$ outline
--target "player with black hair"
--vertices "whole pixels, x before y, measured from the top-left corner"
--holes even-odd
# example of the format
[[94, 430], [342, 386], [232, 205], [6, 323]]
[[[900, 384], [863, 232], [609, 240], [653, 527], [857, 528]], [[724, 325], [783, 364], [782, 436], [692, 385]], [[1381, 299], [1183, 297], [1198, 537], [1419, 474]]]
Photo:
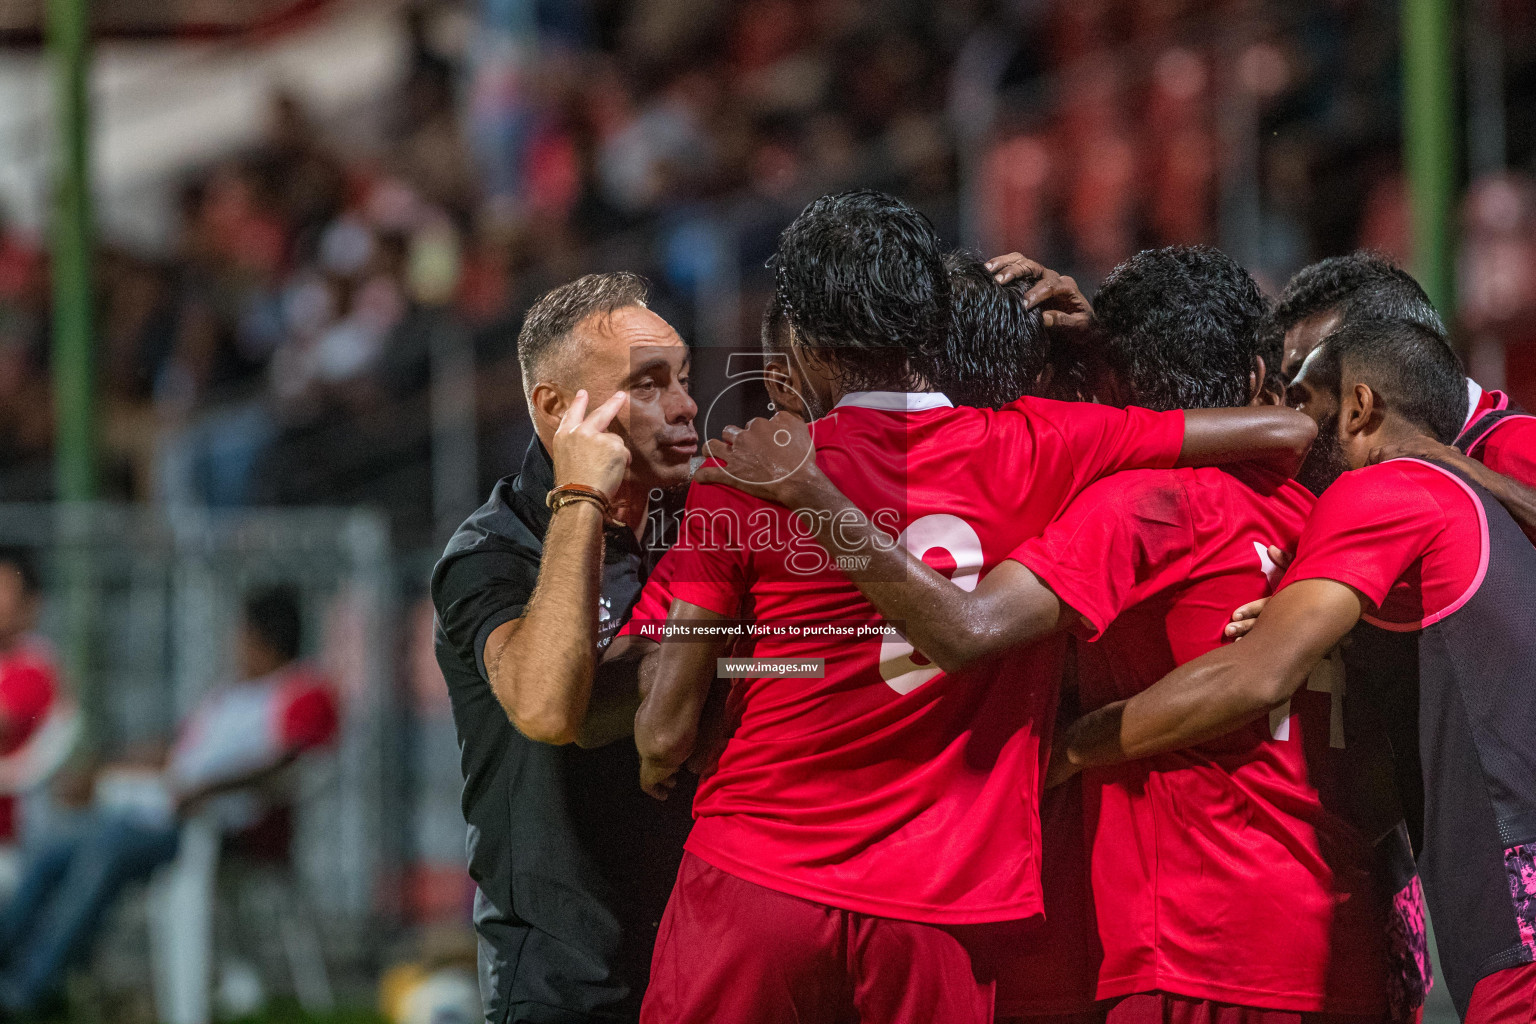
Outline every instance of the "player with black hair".
[[[1038, 769], [1060, 675], [1062, 644], [953, 675], [922, 659], [900, 635], [882, 635], [879, 615], [841, 574], [795, 513], [725, 486], [719, 463], [698, 471], [676, 544], [646, 587], [652, 607], [668, 608], [665, 623], [631, 620], [628, 633], [685, 628], [709, 639], [659, 644], [641, 673], [647, 692], [634, 723], [644, 788], [662, 798], [697, 739], [699, 715], [739, 615], [767, 629], [749, 636], [752, 659], [789, 655], [820, 662], [814, 679], [748, 666], [736, 686], [741, 720], [693, 804], [696, 821], [661, 930], [642, 1019], [655, 1021], [860, 1020], [885, 1022], [990, 1019], [1000, 951], [998, 929], [1040, 913]], [[784, 231], [777, 259], [777, 291], [790, 323], [790, 346], [809, 402], [823, 412], [810, 426], [787, 412], [746, 432], [814, 431], [819, 465], [906, 544], [952, 565], [955, 581], [966, 587], [1054, 518], [1072, 496], [1108, 472], [1267, 451], [1293, 468], [1311, 436], [1310, 424], [1289, 411], [1158, 412], [1024, 398], [999, 410], [955, 407], [933, 382], [948, 379], [965, 339], [945, 336], [954, 305], [938, 241], [924, 217], [897, 200], [857, 191], [818, 199]], [[789, 627], [810, 622], [844, 627], [810, 634]]]
[[1293, 382], [1290, 399], [1317, 422], [1324, 437], [1309, 458], [1307, 479], [1325, 487], [1279, 590], [1242, 643], [1226, 645], [1178, 668], [1148, 689], [1091, 713], [1069, 729], [1057, 752], [1064, 771], [1179, 750], [1261, 722], [1294, 722], [1300, 688], [1347, 634], [1344, 658], [1350, 684], [1337, 712], [1343, 722], [1378, 718], [1393, 738], [1397, 797], [1408, 816], [1450, 993], [1465, 1022], [1523, 1020], [1536, 1000], [1536, 713], [1529, 686], [1536, 677], [1536, 640], [1529, 608], [1536, 604], [1536, 554], [1503, 507], [1468, 475], [1409, 457], [1371, 463], [1380, 448], [1417, 437], [1443, 444], [1457, 432], [1463, 389], [1459, 364], [1437, 335], [1415, 323], [1378, 321], [1353, 324], [1327, 337]]
[[[1066, 926], [1047, 915], [1046, 936], [998, 980], [999, 1016], [1091, 1011], [1094, 999], [1117, 999], [1108, 1019], [1126, 1022], [1243, 1013], [1248, 1022], [1312, 1012], [1377, 1019], [1387, 1007], [1387, 953], [1383, 942], [1390, 895], [1372, 883], [1372, 842], [1319, 794], [1345, 768], [1328, 757], [1329, 707], [1325, 700], [1307, 705], [1307, 721], [1282, 738], [1266, 732], [1092, 775], [1084, 783], [1088, 834], [1093, 836], [1091, 891], [1104, 963], [1073, 1004], [1059, 981], [1079, 973], [1085, 954], [1063, 903]], [[1078, 687], [1085, 707], [1102, 706], [1145, 688], [1175, 666], [1219, 645], [1229, 609], [1272, 586], [1275, 546], [1293, 551], [1314, 501], [1309, 492], [1269, 469], [1233, 467], [1120, 472], [1085, 489], [1049, 528], [1021, 544], [977, 584], [960, 589], [913, 555], [888, 548], [852, 578], [887, 620], [903, 622], [907, 637], [947, 673], [968, 671], [1066, 629], [1096, 641], [1078, 649]], [[1260, 402], [1270, 356], [1267, 305], [1250, 275], [1220, 251], [1198, 245], [1143, 252], [1111, 272], [1094, 303], [1122, 400], [1153, 408], [1214, 408]], [[736, 440], [728, 469], [738, 478], [783, 478], [780, 485], [757, 492], [861, 526], [819, 533], [833, 556], [873, 536], [859, 512], [808, 459], [799, 469], [794, 445], [764, 446], [760, 437]], [[1217, 792], [1241, 792], [1248, 813], [1232, 818], [1205, 804]], [[1072, 880], [1060, 865], [1046, 864], [1065, 887]]]
[[[935, 360], [943, 354], [949, 330], [950, 294], [937, 237], [928, 219], [898, 199], [873, 190], [861, 189], [822, 197], [807, 206], [783, 235], [773, 260], [777, 294], [801, 351], [825, 371], [826, 381], [813, 376], [807, 381], [823, 409], [832, 407], [827, 398], [833, 386], [844, 393], [871, 391], [905, 391], [925, 388]], [[864, 273], [861, 261], [871, 261], [881, 268], [878, 274]], [[848, 259], [854, 240], [859, 247], [856, 259]]]
[[[1411, 276], [1383, 255], [1361, 250], [1346, 256], [1329, 258], [1301, 269], [1288, 283], [1274, 313], [1273, 330], [1284, 335], [1284, 374], [1289, 380], [1320, 341], [1339, 327], [1370, 320], [1403, 320], [1417, 324], [1448, 344], [1445, 327], [1425, 292]], [[1444, 443], [1420, 435], [1385, 454], [1429, 459], [1472, 477], [1502, 501], [1532, 541], [1536, 543], [1536, 418], [1521, 411], [1504, 392], [1483, 388], [1468, 377], [1464, 383], [1463, 424], [1456, 437]], [[1255, 609], [1242, 609], [1239, 613], [1250, 622]]]
[[1024, 297], [1036, 278], [1024, 276], [1003, 284], [995, 281], [980, 258], [963, 250], [945, 254], [944, 264], [951, 294], [949, 348], [936, 373], [935, 385], [959, 405], [999, 409], [1025, 395], [1038, 394], [1051, 352], [1040, 310], [1030, 308]]
[[1382, 254], [1363, 250], [1343, 256], [1331, 257], [1303, 268], [1290, 278], [1277, 303], [1274, 315], [1275, 326], [1284, 336], [1284, 354], [1280, 369], [1288, 379], [1294, 377], [1311, 351], [1339, 326], [1364, 320], [1403, 320], [1415, 323], [1445, 340], [1446, 327], [1426, 294], [1414, 278]]
[[1107, 358], [1116, 378], [1131, 388], [1125, 402], [1152, 408], [1228, 408], [1246, 405], [1261, 392], [1267, 376], [1280, 360], [1275, 337], [1265, 329], [1269, 306], [1253, 278], [1225, 254], [1209, 246], [1194, 245], [1145, 252], [1117, 266], [1101, 285], [1092, 307], [1103, 336]]

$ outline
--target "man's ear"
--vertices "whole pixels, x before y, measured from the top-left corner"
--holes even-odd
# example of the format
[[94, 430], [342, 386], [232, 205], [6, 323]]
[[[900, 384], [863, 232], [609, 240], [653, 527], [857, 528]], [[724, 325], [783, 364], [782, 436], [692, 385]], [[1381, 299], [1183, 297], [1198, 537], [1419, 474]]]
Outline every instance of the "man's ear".
[[540, 382], [533, 387], [529, 401], [535, 428], [542, 435], [554, 432], [569, 405], [571, 396], [567, 396], [559, 386], [548, 382]]
[[764, 375], [764, 383], [769, 398], [778, 408], [799, 411], [802, 404], [798, 393], [799, 389], [798, 377], [788, 356], [782, 353], [775, 353], [765, 358]]
[[1284, 406], [1284, 397], [1265, 387], [1268, 377], [1267, 365], [1263, 357], [1255, 354], [1249, 377], [1249, 406]]
[[1369, 384], [1357, 383], [1342, 395], [1340, 412], [1341, 424], [1346, 434], [1351, 437], [1372, 432], [1379, 427], [1384, 417], [1385, 409]]

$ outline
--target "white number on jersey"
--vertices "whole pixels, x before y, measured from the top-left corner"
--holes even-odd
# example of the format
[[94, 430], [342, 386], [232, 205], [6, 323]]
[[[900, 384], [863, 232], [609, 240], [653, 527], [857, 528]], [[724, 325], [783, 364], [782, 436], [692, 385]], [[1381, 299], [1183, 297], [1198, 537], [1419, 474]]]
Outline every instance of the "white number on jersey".
[[[982, 544], [974, 528], [964, 520], [950, 514], [934, 514], [915, 519], [897, 539], [917, 559], [934, 550], [945, 550], [957, 565], [950, 577], [951, 582], [966, 592], [974, 591], [983, 562]], [[882, 679], [897, 693], [906, 694], [938, 675], [942, 670], [934, 664], [920, 664], [913, 659], [914, 648], [903, 639], [883, 639], [879, 657], [879, 667]]]
[[[1330, 694], [1330, 747], [1337, 749], [1345, 748], [1343, 712], [1343, 702], [1345, 690], [1345, 673], [1342, 653], [1336, 646], [1310, 673], [1307, 680], [1307, 690], [1315, 692], [1325, 692]], [[1270, 711], [1270, 728], [1272, 737], [1277, 740], [1289, 740], [1292, 702], [1288, 701]]]

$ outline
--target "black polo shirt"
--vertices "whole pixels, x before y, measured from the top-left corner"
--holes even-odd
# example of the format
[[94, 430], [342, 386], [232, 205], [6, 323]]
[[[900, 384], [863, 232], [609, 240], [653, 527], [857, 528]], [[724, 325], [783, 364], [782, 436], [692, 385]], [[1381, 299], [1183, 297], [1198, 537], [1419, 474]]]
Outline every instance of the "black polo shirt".
[[[494, 695], [483, 671], [485, 642], [494, 628], [522, 614], [536, 584], [550, 514], [544, 500], [553, 483], [553, 464], [539, 440], [533, 440], [518, 476], [499, 480], [489, 500], [459, 528], [432, 574], [436, 655], [449, 689], [461, 751], [470, 872], [478, 887], [474, 916], [480, 944], [480, 987], [489, 1024], [632, 1020], [637, 1017], [658, 925], [673, 883], [691, 820], [692, 790], [681, 787], [663, 804], [638, 788], [638, 754], [631, 738], [592, 750], [532, 742], [517, 732]], [[598, 642], [605, 648], [628, 616], [653, 563], [629, 529], [610, 528], [605, 536]]]

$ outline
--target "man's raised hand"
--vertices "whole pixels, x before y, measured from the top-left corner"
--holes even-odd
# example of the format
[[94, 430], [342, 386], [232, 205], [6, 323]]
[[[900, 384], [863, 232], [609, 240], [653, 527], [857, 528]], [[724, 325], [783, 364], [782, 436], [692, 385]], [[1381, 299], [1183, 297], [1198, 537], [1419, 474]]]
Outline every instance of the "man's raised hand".
[[612, 502], [618, 491], [629, 465], [630, 453], [622, 438], [609, 430], [609, 426], [628, 401], [627, 392], [619, 391], [588, 414], [589, 395], [585, 390], [579, 390], [563, 416], [552, 439], [551, 450], [556, 485], [575, 484], [598, 489]]
[[759, 498], [794, 509], [803, 506], [823, 480], [815, 462], [814, 447], [806, 421], [787, 411], [781, 411], [770, 419], [754, 418], [745, 428], [727, 427], [722, 432], [722, 439], [708, 442], [705, 452], [725, 465], [705, 465], [694, 474], [697, 482], [727, 485]]
[[1073, 278], [1061, 275], [1037, 262], [1015, 252], [991, 259], [984, 265], [1000, 285], [1022, 277], [1037, 277], [1038, 281], [1024, 294], [1027, 308], [1042, 308], [1042, 324], [1049, 329], [1068, 331], [1084, 331], [1091, 325], [1093, 311], [1091, 306]]

